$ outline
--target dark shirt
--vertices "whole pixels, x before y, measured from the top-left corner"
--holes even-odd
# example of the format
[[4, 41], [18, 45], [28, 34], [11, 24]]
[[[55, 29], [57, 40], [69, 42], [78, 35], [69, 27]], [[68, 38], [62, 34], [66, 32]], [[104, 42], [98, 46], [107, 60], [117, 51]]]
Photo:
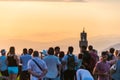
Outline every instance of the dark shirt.
[[91, 65], [90, 64], [91, 56], [88, 51], [84, 51], [82, 57], [82, 65], [84, 65], [86, 69], [90, 71], [91, 73]]
[[9, 55], [7, 56], [8, 66], [11, 67], [18, 66], [17, 63], [16, 59], [13, 57], [16, 55]]

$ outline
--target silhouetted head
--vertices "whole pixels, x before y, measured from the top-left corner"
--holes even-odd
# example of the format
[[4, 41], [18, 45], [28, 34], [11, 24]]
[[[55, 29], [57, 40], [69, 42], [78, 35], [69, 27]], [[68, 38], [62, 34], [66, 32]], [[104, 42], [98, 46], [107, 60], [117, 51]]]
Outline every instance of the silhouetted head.
[[80, 50], [81, 48], [81, 52], [82, 52], [86, 51], [87, 47], [85, 46], [81, 46]]
[[56, 51], [60, 52], [60, 48], [61, 47], [57, 46], [53, 49]]
[[110, 48], [109, 50], [111, 54], [112, 53], [113, 54], [115, 50], [114, 48]]
[[31, 56], [33, 52], [33, 49], [31, 47], [28, 51], [28, 52]]
[[57, 46], [53, 49], [55, 50], [55, 54], [57, 57], [60, 52], [60, 48], [61, 47]]
[[89, 50], [93, 50], [93, 46], [91, 45], [89, 45], [88, 48]]
[[33, 53], [33, 57], [39, 57], [39, 52], [38, 51], [34, 51]]
[[27, 48], [24, 48], [23, 50], [23, 54], [27, 54]]
[[72, 46], [69, 46], [68, 49], [68, 53], [72, 54], [74, 49]]
[[78, 59], [82, 59], [82, 54], [78, 54]]
[[9, 50], [9, 53], [7, 54], [15, 54], [15, 47], [11, 46]]
[[5, 55], [6, 54], [6, 50], [4, 49], [1, 50], [1, 55]]
[[107, 51], [103, 51], [101, 54], [102, 60], [105, 61], [107, 60], [108, 56], [108, 55]]
[[60, 51], [59, 58], [63, 58], [65, 54], [63, 51]]
[[52, 47], [51, 46], [48, 50], [48, 54], [50, 55], [54, 55], [54, 48]]

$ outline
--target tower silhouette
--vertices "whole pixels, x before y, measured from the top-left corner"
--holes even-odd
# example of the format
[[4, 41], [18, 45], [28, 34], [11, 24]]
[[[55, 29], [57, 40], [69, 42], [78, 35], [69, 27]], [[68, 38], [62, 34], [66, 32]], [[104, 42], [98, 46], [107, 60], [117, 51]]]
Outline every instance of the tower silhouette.
[[83, 27], [83, 31], [80, 35], [81, 40], [79, 42], [79, 47], [86, 46], [87, 48], [88, 44], [87, 37], [87, 33], [86, 33], [84, 28]]

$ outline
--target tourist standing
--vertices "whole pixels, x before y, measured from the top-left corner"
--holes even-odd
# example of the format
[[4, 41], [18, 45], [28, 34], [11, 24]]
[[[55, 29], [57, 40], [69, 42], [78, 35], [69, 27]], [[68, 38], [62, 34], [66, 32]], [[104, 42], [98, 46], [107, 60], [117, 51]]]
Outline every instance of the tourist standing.
[[41, 60], [39, 56], [39, 52], [38, 51], [34, 51], [33, 54], [33, 59], [29, 60], [28, 63], [28, 71], [30, 74], [31, 75], [30, 80], [42, 80], [44, 76], [45, 76], [47, 72], [47, 68], [46, 63], [42, 60]]
[[84, 65], [87, 70], [91, 72], [89, 73], [93, 73], [91, 71], [91, 56], [89, 52], [87, 51], [87, 47], [85, 46], [81, 46], [80, 51], [82, 55], [82, 65]]
[[115, 48], [114, 50], [114, 48], [110, 48], [109, 50], [108, 57], [107, 61], [108, 59], [108, 61], [113, 60], [115, 60], [116, 59], [114, 55]]
[[64, 67], [66, 67], [62, 64], [62, 60], [65, 54], [64, 51], [60, 51], [59, 58], [59, 59], [61, 63], [61, 74], [60, 72], [61, 76], [60, 74], [60, 80], [63, 80], [64, 76]]
[[27, 65], [29, 60], [32, 59], [32, 56], [27, 53], [27, 49], [25, 47], [23, 50], [23, 55], [20, 56], [20, 62], [22, 65], [22, 71], [20, 75], [20, 80], [30, 80], [30, 73], [29, 75]]
[[110, 64], [107, 60], [108, 56], [107, 51], [106, 53], [105, 51], [101, 53], [101, 57], [102, 57], [100, 61], [96, 63], [95, 67], [93, 71], [94, 76], [95, 75], [98, 75], [98, 80], [110, 80]]
[[[0, 63], [0, 71], [2, 75], [2, 76], [6, 77], [10, 76], [8, 75], [8, 71], [7, 60], [6, 53], [5, 49], [3, 49], [1, 50]], [[4, 78], [3, 80], [5, 80]]]
[[19, 60], [15, 52], [15, 47], [10, 47], [9, 51], [7, 55], [8, 69], [9, 76], [9, 80], [16, 80], [18, 72], [18, 68]]
[[46, 75], [45, 76], [45, 80], [60, 80], [60, 77], [61, 65], [59, 58], [54, 55], [54, 50], [51, 46], [48, 50], [48, 56], [45, 56], [43, 60], [45, 61], [48, 68], [48, 71]]
[[74, 48], [71, 46], [69, 46], [68, 49], [67, 55], [65, 55], [62, 61], [62, 62], [65, 66], [64, 76], [64, 80], [74, 80], [75, 78], [75, 72], [76, 74], [75, 68], [78, 62], [78, 59], [77, 58], [73, 53]]

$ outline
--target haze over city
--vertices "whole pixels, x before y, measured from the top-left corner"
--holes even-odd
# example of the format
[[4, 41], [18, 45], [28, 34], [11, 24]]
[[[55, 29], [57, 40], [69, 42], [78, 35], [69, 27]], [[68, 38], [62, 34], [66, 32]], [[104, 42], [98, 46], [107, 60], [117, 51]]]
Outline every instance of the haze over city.
[[47, 49], [51, 46], [59, 46], [60, 44], [61, 50], [67, 51], [67, 47], [72, 44], [75, 48], [75, 53], [79, 53], [79, 47], [80, 33], [82, 32], [83, 28], [84, 27], [85, 27], [85, 31], [89, 34], [88, 35], [89, 44], [95, 45], [95, 47], [99, 50], [103, 49], [115, 44], [119, 43], [120, 39], [120, 30], [119, 32], [120, 26], [120, 8], [119, 1], [117, 0], [93, 0], [82, 2], [83, 1], [77, 2], [76, 1], [70, 2], [56, 2], [46, 1], [44, 3], [44, 0], [40, 1], [12, 1], [8, 0], [10, 1], [0, 1], [0, 14], [1, 12], [0, 19], [0, 49], [4, 48], [8, 50], [9, 46], [15, 46], [18, 53], [21, 54], [23, 48], [33, 48], [37, 50]]

